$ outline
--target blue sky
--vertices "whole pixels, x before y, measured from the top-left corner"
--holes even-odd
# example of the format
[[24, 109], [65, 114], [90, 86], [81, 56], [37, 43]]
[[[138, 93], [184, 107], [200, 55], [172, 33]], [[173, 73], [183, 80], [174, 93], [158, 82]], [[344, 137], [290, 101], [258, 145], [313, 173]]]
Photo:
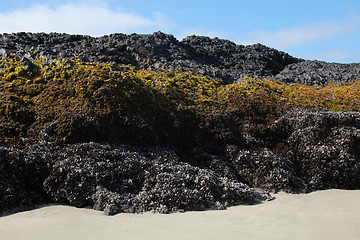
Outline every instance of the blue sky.
[[78, 1], [43, 0], [2, 0], [0, 10], [0, 33], [7, 33], [23, 31], [40, 32], [61, 32], [99, 36], [114, 33], [151, 33], [155, 31], [161, 31], [175, 36], [180, 40], [184, 37], [194, 34], [228, 39], [238, 44], [246, 44], [260, 43], [287, 52], [296, 57], [321, 60], [332, 62], [360, 62], [360, 0], [279, 0], [275, 1], [265, 0], [221, 0], [214, 1], [164, 0], [100, 0]]

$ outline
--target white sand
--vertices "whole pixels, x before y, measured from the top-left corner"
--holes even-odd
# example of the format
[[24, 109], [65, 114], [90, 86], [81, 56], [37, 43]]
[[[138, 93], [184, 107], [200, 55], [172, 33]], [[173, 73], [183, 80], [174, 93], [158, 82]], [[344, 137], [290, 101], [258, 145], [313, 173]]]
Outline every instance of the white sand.
[[242, 206], [232, 207], [224, 211], [213, 211], [178, 213], [166, 215], [148, 213], [142, 214], [120, 214], [109, 217], [100, 212], [89, 209], [81, 209], [65, 206], [49, 206], [0, 218], [0, 240], [7, 240], [83, 240], [130, 239], [134, 240], [147, 239], [161, 240], [190, 239], [204, 240], [249, 239], [253, 240], [260, 239], [303, 239], [307, 240], [316, 239], [327, 239], [345, 240], [360, 239], [360, 190], [351, 191], [337, 190], [327, 190], [304, 195], [291, 195], [283, 193], [275, 194], [276, 200], [253, 206]]

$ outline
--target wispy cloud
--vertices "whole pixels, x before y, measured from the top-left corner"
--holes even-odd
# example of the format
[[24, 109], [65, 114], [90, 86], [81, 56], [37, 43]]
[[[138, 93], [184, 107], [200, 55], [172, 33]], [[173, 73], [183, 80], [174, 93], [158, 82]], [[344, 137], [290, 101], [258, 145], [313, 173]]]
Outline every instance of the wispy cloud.
[[325, 50], [308, 54], [305, 54], [304, 58], [311, 60], [325, 60], [329, 62], [352, 62], [350, 61], [356, 57], [351, 53], [347, 51], [339, 49], [327, 49]]
[[75, 4], [72, 3], [62, 4], [52, 7], [48, 5], [41, 5], [20, 9], [5, 13], [0, 13], [0, 26], [1, 32], [17, 32], [21, 31], [28, 32], [61, 32], [92, 35], [97, 36], [118, 32], [127, 33], [139, 32], [143, 33], [147, 33], [170, 28], [173, 23], [163, 15], [159, 13], [154, 13], [151, 17], [147, 17], [134, 13], [129, 13], [120, 8], [113, 9], [106, 5], [102, 4], [90, 4], [90, 2], [84, 2]]
[[335, 22], [311, 23], [299, 26], [283, 29], [277, 31], [273, 31], [260, 29], [250, 32], [244, 34], [242, 38], [237, 42], [240, 44], [248, 44], [261, 43], [275, 48], [282, 49], [298, 46], [315, 42], [322, 40], [331, 39], [345, 34], [349, 34], [360, 30], [360, 16], [356, 15], [353, 16], [341, 22]]

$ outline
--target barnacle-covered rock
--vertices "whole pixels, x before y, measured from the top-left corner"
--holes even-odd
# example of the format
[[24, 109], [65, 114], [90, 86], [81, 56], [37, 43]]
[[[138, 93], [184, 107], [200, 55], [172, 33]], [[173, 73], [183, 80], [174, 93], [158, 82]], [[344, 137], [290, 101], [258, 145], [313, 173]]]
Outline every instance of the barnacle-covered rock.
[[46, 202], [51, 200], [42, 187], [44, 180], [50, 173], [48, 162], [50, 162], [53, 156], [51, 152], [38, 150], [23, 151], [12, 148], [0, 147], [0, 215], [13, 212], [14, 211], [25, 210], [35, 206], [37, 204]]
[[217, 176], [210, 170], [198, 168], [178, 160], [178, 156], [172, 151], [164, 149], [160, 149], [143, 153], [137, 149], [125, 146], [114, 147], [92, 143], [85, 144], [76, 145], [60, 150], [58, 159], [55, 163], [51, 173], [44, 183], [45, 189], [56, 201], [68, 203], [80, 207], [91, 205], [98, 210], [103, 210], [110, 215], [122, 212], [135, 212], [152, 211], [164, 213], [182, 210], [202, 210], [210, 208], [225, 207], [240, 204], [253, 204], [272, 199], [270, 195], [264, 191], [253, 189], [242, 183], [235, 180]]
[[280, 132], [284, 131], [287, 136], [286, 142], [288, 149], [292, 154], [293, 160], [299, 167], [298, 173], [306, 183], [308, 190], [335, 188], [357, 189], [360, 188], [360, 112], [337, 112], [319, 111], [315, 112], [300, 110], [290, 111], [278, 120], [274, 126], [276, 131]]
[[246, 151], [242, 150], [238, 151], [234, 159], [233, 157], [233, 162], [240, 177], [253, 186], [272, 191], [281, 191], [279, 190], [290, 192], [304, 192], [307, 188], [306, 184], [299, 174], [298, 176], [296, 163], [293, 159], [279, 156], [265, 148], [258, 151]]
[[[62, 34], [22, 33], [0, 35], [0, 99], [0, 214], [11, 208], [25, 208], [44, 202], [61, 202], [80, 207], [89, 205], [110, 215], [122, 212], [156, 211], [161, 213], [212, 208], [221, 209], [238, 204], [252, 204], [272, 198], [268, 192], [276, 191], [303, 192], [329, 188], [360, 188], [359, 160], [360, 152], [360, 107], [359, 94], [360, 88], [358, 64], [343, 65], [301, 60], [262, 45], [242, 46], [222, 39], [194, 36], [179, 41], [172, 36], [158, 32], [151, 35], [117, 34], [95, 38], [88, 36]], [[327, 85], [333, 79], [338, 85]], [[243, 77], [255, 76], [260, 79]]]
[[275, 75], [275, 79], [283, 82], [292, 83], [298, 83], [307, 85], [324, 86], [330, 84], [337, 84], [339, 85], [351, 82], [357, 81], [360, 77], [360, 64], [358, 63], [345, 64], [335, 63], [329, 63], [322, 61], [312, 61], [308, 60], [304, 61], [287, 65], [282, 71]]

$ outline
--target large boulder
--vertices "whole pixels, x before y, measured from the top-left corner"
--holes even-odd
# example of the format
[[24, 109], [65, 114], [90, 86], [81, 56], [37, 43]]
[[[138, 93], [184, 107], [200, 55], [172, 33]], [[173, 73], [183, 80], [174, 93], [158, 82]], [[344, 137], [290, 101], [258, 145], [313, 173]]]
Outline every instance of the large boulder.
[[324, 86], [330, 84], [344, 84], [353, 82], [360, 79], [360, 64], [358, 63], [347, 64], [333, 63], [329, 63], [321, 61], [308, 61], [304, 61], [288, 65], [274, 77], [277, 80], [288, 83], [298, 83], [308, 85], [320, 86]]
[[12, 148], [0, 147], [0, 215], [4, 214], [8, 212], [23, 210], [31, 208], [38, 204], [50, 201], [50, 199], [43, 188], [43, 181], [50, 173], [48, 161], [51, 161], [52, 155], [50, 152], [45, 152], [38, 150], [23, 151]]
[[299, 167], [298, 174], [307, 182], [308, 190], [313, 190], [333, 188], [355, 189], [360, 188], [360, 112], [335, 112], [319, 111], [315, 112], [300, 110], [296, 110], [290, 112], [279, 119], [274, 125], [274, 131], [287, 137], [286, 142], [287, 148], [283, 148], [288, 154], [292, 156]]
[[209, 208], [223, 208], [241, 203], [246, 204], [252, 204], [271, 199], [270, 195], [266, 192], [250, 188], [246, 184], [224, 177], [219, 177], [210, 170], [198, 168], [180, 161], [173, 151], [165, 149], [158, 149], [142, 152], [135, 148], [124, 146], [112, 147], [108, 145], [101, 145], [93, 143], [87, 143], [65, 147], [58, 153], [60, 158], [55, 162], [51, 173], [44, 182], [44, 186], [48, 194], [58, 201], [81, 207], [89, 205], [98, 210], [103, 210], [108, 214], [115, 214], [121, 212], [134, 212], [153, 211], [165, 213], [182, 210], [203, 210]]

